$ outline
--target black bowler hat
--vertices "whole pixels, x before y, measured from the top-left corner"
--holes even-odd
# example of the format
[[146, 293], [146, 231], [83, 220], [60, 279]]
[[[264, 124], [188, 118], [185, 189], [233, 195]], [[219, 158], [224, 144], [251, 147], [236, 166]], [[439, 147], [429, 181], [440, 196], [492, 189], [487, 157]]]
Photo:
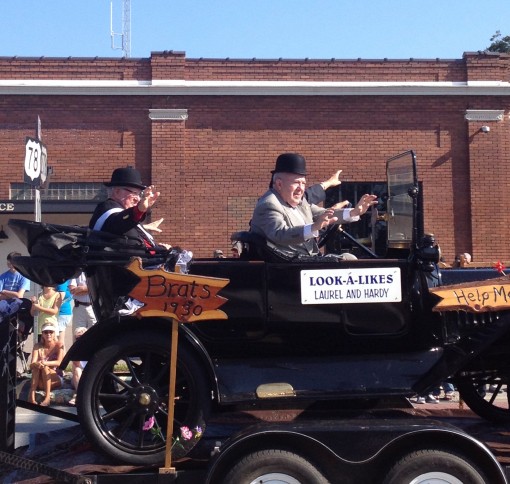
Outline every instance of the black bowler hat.
[[305, 176], [307, 175], [306, 168], [306, 163], [305, 159], [302, 155], [294, 153], [284, 153], [279, 155], [276, 161], [275, 169], [270, 173], [282, 173], [280, 172], [292, 173]]
[[138, 170], [130, 166], [122, 168], [118, 168], [113, 171], [110, 182], [105, 182], [104, 185], [108, 187], [113, 187], [122, 186], [138, 188], [143, 190], [147, 187], [142, 183], [141, 176]]

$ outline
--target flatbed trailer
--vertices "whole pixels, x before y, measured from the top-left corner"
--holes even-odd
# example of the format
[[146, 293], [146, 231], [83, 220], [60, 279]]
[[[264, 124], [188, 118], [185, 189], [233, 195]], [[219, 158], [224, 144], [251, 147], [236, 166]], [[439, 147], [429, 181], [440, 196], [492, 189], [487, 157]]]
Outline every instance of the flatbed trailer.
[[[84, 271], [98, 322], [67, 350], [61, 369], [71, 361], [87, 361], [75, 400], [83, 434], [103, 455], [77, 468], [78, 450], [56, 478], [64, 482], [199, 482], [207, 484], [301, 483], [418, 484], [432, 481], [454, 484], [506, 484], [508, 480], [491, 444], [495, 435], [507, 439], [499, 430], [487, 437], [440, 418], [432, 418], [389, 407], [364, 411], [382, 399], [410, 397], [427, 392], [449, 378], [457, 386], [467, 405], [485, 419], [510, 422], [510, 401], [500, 407], [484, 399], [479, 389], [488, 385], [508, 389], [510, 334], [510, 280], [499, 263], [497, 278], [492, 270], [474, 274], [450, 269], [443, 285], [439, 248], [433, 236], [424, 231], [423, 203], [413, 150], [386, 160], [387, 189], [382, 210], [373, 212], [370, 250], [362, 239], [350, 238], [354, 259], [338, 261], [335, 257], [295, 257], [273, 247], [257, 234], [242, 231], [232, 234], [232, 240], [243, 244], [242, 258], [234, 260], [198, 259], [178, 264], [181, 255], [176, 249], [153, 254], [135, 240], [82, 227], [9, 220], [9, 224], [31, 254], [14, 258], [13, 264], [20, 273], [42, 286], [60, 283]], [[313, 413], [314, 407], [305, 407], [293, 418], [262, 418], [250, 411], [264, 402], [270, 408], [314, 402], [333, 402], [327, 411]], [[0, 402], [6, 448], [12, 447], [15, 402], [12, 386], [0, 384]], [[83, 443], [82, 436], [75, 435], [61, 444], [55, 464], [47, 447], [34, 465], [36, 455], [25, 456], [31, 461], [19, 463], [52, 473], [51, 467], [62, 466], [63, 452]], [[175, 455], [166, 445], [181, 436], [185, 427], [194, 445]], [[338, 227], [330, 226], [318, 242], [326, 248], [338, 234]], [[123, 307], [132, 297], [143, 305], [127, 316]], [[0, 369], [2, 377], [16, 356], [10, 355]], [[341, 402], [358, 410], [353, 413], [338, 412]], [[251, 405], [238, 416], [233, 405]], [[131, 464], [121, 468], [104, 457]], [[378, 221], [383, 243], [376, 247]], [[333, 242], [331, 254], [344, 250]], [[8, 337], [0, 339], [6, 356]]]
[[[162, 468], [118, 465], [101, 456], [88, 445], [81, 433], [79, 425], [34, 439], [34, 447], [1, 454], [11, 466], [32, 471], [5, 471], [1, 482], [22, 482], [38, 475], [49, 475], [51, 479], [38, 482], [115, 483], [145, 483], [209, 484], [262, 482], [305, 483], [361, 483], [406, 482], [410, 462], [417, 464], [420, 478], [414, 482], [423, 482], [433, 477], [454, 483], [455, 472], [468, 472], [461, 481], [465, 484], [485, 482], [489, 484], [507, 483], [510, 472], [510, 429], [484, 421], [467, 409], [443, 408], [415, 408], [406, 400], [401, 402], [400, 408], [380, 408], [366, 411], [340, 410], [333, 404], [297, 409], [262, 410], [234, 408], [215, 415], [200, 442], [186, 459], [175, 463], [175, 474], [169, 474]], [[73, 420], [76, 415], [57, 409], [34, 409]], [[259, 470], [258, 481], [252, 480], [254, 470]], [[18, 401], [23, 407], [32, 408], [30, 403]], [[294, 472], [297, 467], [301, 473], [296, 481]], [[468, 474], [475, 468], [483, 480], [475, 474]], [[432, 462], [441, 462], [432, 468]]]

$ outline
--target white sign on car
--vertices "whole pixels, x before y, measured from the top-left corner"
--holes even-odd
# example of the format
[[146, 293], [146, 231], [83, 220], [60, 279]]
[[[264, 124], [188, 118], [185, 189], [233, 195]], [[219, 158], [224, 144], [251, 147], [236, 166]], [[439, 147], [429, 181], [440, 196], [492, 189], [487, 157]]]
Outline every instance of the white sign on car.
[[383, 268], [335, 269], [301, 270], [301, 294], [302, 304], [374, 303], [389, 302], [398, 302], [402, 300], [401, 280], [400, 267], [385, 267]]

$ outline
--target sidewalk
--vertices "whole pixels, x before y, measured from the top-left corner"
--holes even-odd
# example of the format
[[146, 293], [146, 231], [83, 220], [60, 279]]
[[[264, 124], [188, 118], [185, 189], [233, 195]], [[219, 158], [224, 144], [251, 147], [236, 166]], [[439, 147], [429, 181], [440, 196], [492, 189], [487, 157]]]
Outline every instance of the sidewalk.
[[[446, 400], [443, 398], [438, 398], [438, 403], [426, 403], [422, 404], [417, 403], [415, 397], [409, 399], [414, 409], [435, 410], [441, 410], [462, 411], [469, 412], [475, 416], [475, 415], [464, 402], [460, 400], [459, 393], [455, 391], [452, 400]], [[498, 404], [500, 401], [502, 407], [508, 408], [507, 392], [502, 392], [497, 395], [494, 403]], [[492, 397], [492, 393], [488, 392], [487, 395]], [[443, 396], [443, 393], [439, 396]]]

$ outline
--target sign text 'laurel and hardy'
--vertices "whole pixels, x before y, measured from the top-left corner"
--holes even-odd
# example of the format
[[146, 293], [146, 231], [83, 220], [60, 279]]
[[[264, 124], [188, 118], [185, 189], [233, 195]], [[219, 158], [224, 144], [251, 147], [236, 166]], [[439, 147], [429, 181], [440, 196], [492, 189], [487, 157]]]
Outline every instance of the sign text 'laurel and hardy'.
[[301, 271], [301, 294], [302, 304], [372, 303], [385, 302], [400, 302], [402, 298], [400, 269], [396, 266], [386, 268], [346, 269], [329, 269], [307, 270]]

